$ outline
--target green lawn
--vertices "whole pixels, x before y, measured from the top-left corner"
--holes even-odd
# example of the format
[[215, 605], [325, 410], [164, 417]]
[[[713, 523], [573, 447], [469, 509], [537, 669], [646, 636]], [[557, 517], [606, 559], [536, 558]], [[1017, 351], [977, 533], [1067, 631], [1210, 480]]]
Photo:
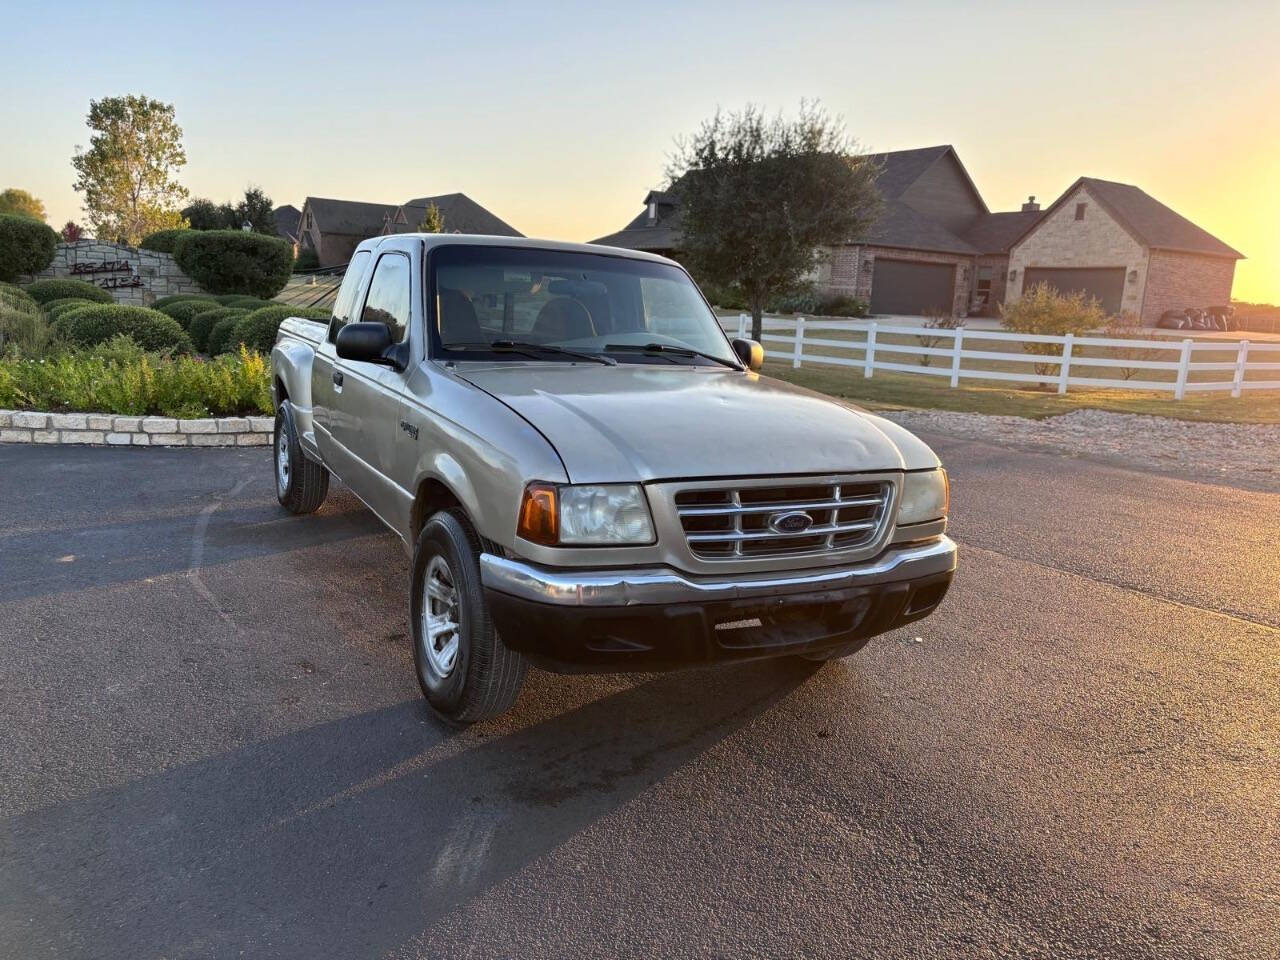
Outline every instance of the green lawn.
[[767, 360], [763, 373], [815, 390], [855, 401], [873, 410], [924, 408], [1041, 418], [1087, 408], [1225, 423], [1280, 423], [1280, 391], [1257, 391], [1233, 400], [1228, 393], [1190, 394], [1183, 401], [1175, 401], [1170, 393], [1106, 389], [1069, 391], [1066, 395], [1010, 385], [964, 384], [952, 390], [947, 379], [923, 375], [877, 371], [872, 378], [865, 378], [861, 369], [807, 365], [796, 371], [787, 360]]

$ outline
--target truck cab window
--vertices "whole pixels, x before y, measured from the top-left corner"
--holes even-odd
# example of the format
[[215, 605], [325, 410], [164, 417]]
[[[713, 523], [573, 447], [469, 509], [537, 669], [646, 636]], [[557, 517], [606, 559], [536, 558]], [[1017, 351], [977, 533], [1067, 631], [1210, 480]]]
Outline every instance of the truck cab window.
[[340, 329], [350, 321], [356, 298], [370, 255], [368, 250], [357, 252], [348, 264], [334, 307], [328, 335], [329, 342], [334, 342]]
[[404, 339], [410, 316], [410, 263], [408, 257], [400, 253], [386, 253], [377, 262], [360, 321], [385, 323], [391, 330], [392, 339], [398, 342]]

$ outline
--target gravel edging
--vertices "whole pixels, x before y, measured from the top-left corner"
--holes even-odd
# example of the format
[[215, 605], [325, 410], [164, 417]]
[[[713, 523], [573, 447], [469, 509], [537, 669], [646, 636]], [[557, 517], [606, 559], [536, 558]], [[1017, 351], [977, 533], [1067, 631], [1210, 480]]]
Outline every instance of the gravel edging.
[[87, 413], [51, 413], [27, 411], [0, 410], [0, 443], [72, 444], [78, 445], [194, 447], [269, 446], [275, 421], [270, 417], [238, 417], [183, 419], [149, 416], [127, 416]]
[[1226, 424], [1086, 409], [1038, 420], [1017, 417], [934, 410], [885, 411], [879, 414], [913, 431], [1033, 447], [1037, 449], [1105, 461], [1119, 466], [1171, 474], [1196, 482], [1206, 482], [1280, 491], [1280, 424]]

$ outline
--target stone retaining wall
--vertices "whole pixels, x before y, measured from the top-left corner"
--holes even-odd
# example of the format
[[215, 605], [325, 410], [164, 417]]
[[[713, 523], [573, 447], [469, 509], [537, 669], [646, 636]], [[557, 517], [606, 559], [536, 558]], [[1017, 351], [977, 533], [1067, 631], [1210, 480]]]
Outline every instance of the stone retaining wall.
[[147, 307], [161, 297], [180, 294], [197, 294], [206, 292], [179, 268], [171, 254], [141, 249], [119, 244], [100, 243], [90, 238], [70, 243], [61, 243], [57, 245], [54, 259], [48, 268], [36, 275], [25, 278], [24, 282], [52, 277], [84, 280], [107, 290], [117, 303]]
[[205, 447], [260, 446], [271, 444], [274, 421], [272, 417], [238, 417], [191, 419], [180, 419], [150, 416], [143, 417], [85, 413], [54, 414], [41, 412], [0, 410], [0, 442], [129, 446], [182, 446]]

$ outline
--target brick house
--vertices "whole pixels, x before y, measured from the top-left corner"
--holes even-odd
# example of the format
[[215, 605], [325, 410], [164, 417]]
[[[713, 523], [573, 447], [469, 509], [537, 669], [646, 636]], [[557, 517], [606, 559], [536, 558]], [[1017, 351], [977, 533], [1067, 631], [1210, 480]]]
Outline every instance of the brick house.
[[441, 213], [446, 232], [521, 237], [521, 233], [464, 194], [456, 193], [412, 199], [400, 204], [382, 204], [314, 197], [307, 197], [300, 215], [298, 250], [315, 250], [321, 267], [347, 264], [356, 246], [363, 240], [373, 236], [416, 231], [424, 218], [428, 207], [434, 203]]
[[[1236, 252], [1134, 187], [1083, 179], [1043, 213], [1033, 196], [1017, 211], [991, 212], [951, 145], [871, 155], [880, 169], [875, 182], [884, 203], [877, 219], [857, 242], [834, 247], [814, 278], [820, 292], [851, 294], [868, 302], [874, 315], [919, 315], [933, 310], [965, 315], [997, 316], [1000, 302], [1021, 296], [1026, 267], [1032, 266], [1032, 275], [1072, 290], [1083, 284], [1093, 293], [1097, 278], [1088, 272], [1067, 273], [1062, 270], [1104, 268], [1113, 272], [1098, 275], [1114, 286], [1116, 264], [1139, 272], [1139, 282], [1121, 304], [1150, 319], [1166, 309], [1228, 302]], [[590, 242], [679, 256], [680, 216], [676, 184], [666, 191], [649, 191], [642, 212], [619, 231]], [[1101, 191], [1115, 198], [1095, 204], [1106, 212], [1113, 206], [1124, 212], [1089, 217], [1083, 229], [1058, 230], [1058, 212], [1079, 188]], [[1038, 226], [1051, 217], [1054, 225], [1043, 234]]]
[[1244, 256], [1135, 186], [1082, 176], [1010, 245], [1006, 299], [1012, 302], [1037, 283], [1045, 282], [1066, 293], [1081, 290], [1097, 298], [1108, 313], [1131, 312], [1153, 325], [1165, 311], [1229, 304], [1236, 262]]

